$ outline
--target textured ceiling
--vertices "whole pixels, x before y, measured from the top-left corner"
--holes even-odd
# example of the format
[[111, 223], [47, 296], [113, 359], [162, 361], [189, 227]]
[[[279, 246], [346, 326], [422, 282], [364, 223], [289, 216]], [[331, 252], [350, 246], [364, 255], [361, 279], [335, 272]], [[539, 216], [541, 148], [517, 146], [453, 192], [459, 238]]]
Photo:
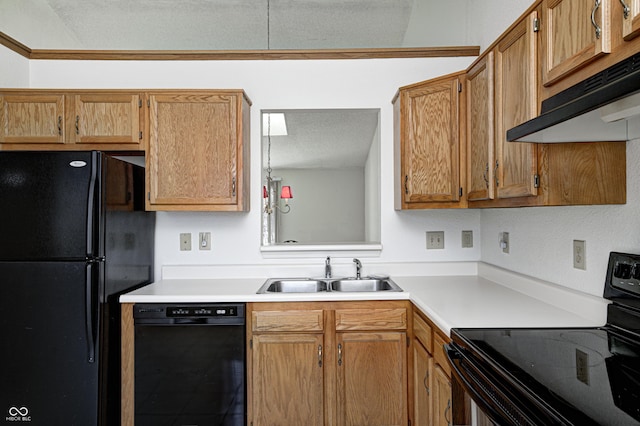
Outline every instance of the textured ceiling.
[[372, 47], [397, 47], [402, 45], [414, 0], [137, 0], [32, 0], [46, 3], [69, 33], [76, 39], [82, 49], [203, 50], [349, 48]]
[[[340, 110], [284, 110], [286, 120], [288, 136], [271, 136], [271, 166], [274, 170], [282, 168], [360, 168], [364, 167], [373, 140], [378, 128], [379, 109], [342, 109]], [[267, 168], [267, 154], [268, 138], [263, 136], [263, 166]]]

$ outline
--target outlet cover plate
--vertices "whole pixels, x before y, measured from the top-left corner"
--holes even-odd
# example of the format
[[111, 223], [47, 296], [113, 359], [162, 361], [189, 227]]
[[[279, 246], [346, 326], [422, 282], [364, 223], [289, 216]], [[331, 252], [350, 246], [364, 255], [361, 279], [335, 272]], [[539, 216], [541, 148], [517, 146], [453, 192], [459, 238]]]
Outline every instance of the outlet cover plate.
[[510, 250], [509, 232], [502, 232], [500, 236], [500, 246], [502, 250], [503, 253], [509, 254]]
[[180, 236], [180, 250], [183, 251], [190, 251], [191, 249], [191, 233], [181, 233]]
[[426, 234], [427, 242], [426, 247], [428, 250], [433, 249], [444, 249], [444, 231], [427, 231]]
[[199, 250], [211, 250], [211, 233], [209, 232], [200, 232], [199, 235]]
[[573, 240], [573, 266], [575, 269], [586, 270], [586, 240]]

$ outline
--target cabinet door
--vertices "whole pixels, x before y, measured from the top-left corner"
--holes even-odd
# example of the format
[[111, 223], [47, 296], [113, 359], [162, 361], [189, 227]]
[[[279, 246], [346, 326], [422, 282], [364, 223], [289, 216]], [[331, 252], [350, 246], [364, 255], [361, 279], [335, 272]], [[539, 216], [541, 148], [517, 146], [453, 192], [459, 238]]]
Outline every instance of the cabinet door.
[[433, 426], [450, 426], [452, 422], [451, 382], [449, 378], [440, 367], [439, 365], [434, 366], [433, 401]]
[[1, 124], [0, 143], [40, 143], [61, 144], [65, 141], [64, 120], [64, 95], [11, 94], [0, 96], [0, 114]]
[[426, 84], [422, 87], [410, 89], [403, 98], [403, 110], [406, 115], [404, 119], [403, 169], [404, 203], [437, 202], [459, 201], [459, 89], [459, 78], [454, 78], [449, 81], [439, 82], [435, 84]]
[[543, 77], [543, 85], [549, 85], [598, 57], [611, 51], [611, 16], [610, 12], [612, 0], [542, 0], [543, 13], [542, 26], [544, 32]]
[[237, 96], [230, 94], [150, 94], [150, 133], [148, 174], [149, 208], [153, 209], [162, 204], [161, 209], [194, 210], [200, 205], [229, 205], [233, 211], [238, 199], [236, 187], [237, 183], [238, 117]]
[[536, 35], [534, 31], [534, 22], [538, 14], [534, 12], [522, 21], [505, 36], [495, 49], [495, 61], [496, 135], [495, 143], [496, 155], [496, 171], [495, 182], [497, 189], [497, 198], [508, 198], [537, 195], [537, 189], [535, 185], [535, 178], [537, 171], [537, 152], [536, 145], [532, 143], [514, 143], [506, 141], [506, 131], [536, 116], [537, 112], [537, 62]]
[[626, 5], [626, 9], [623, 9], [623, 13], [622, 17], [623, 23], [623, 36], [625, 40], [630, 40], [636, 37], [640, 32], [640, 0], [625, 0], [624, 3]]
[[408, 421], [407, 402], [406, 333], [402, 332], [346, 332], [336, 334], [337, 354], [337, 425], [358, 425], [406, 425]]
[[414, 375], [413, 379], [414, 383], [414, 421], [416, 426], [431, 426], [431, 411], [433, 380], [432, 378], [433, 364], [433, 358], [417, 340], [414, 340], [413, 350], [414, 358]]
[[494, 187], [493, 183], [494, 175], [494, 67], [493, 52], [489, 52], [468, 71], [466, 79], [467, 96], [467, 184], [469, 201], [494, 199]]
[[124, 144], [139, 144], [141, 139], [140, 114], [141, 109], [140, 96], [127, 94], [82, 94], [74, 96], [75, 114], [71, 138], [77, 143]]
[[254, 373], [252, 377], [252, 398], [253, 426], [270, 425], [324, 425], [323, 415], [324, 400], [323, 381], [324, 368], [323, 361], [323, 334], [266, 334], [253, 336], [252, 360]]

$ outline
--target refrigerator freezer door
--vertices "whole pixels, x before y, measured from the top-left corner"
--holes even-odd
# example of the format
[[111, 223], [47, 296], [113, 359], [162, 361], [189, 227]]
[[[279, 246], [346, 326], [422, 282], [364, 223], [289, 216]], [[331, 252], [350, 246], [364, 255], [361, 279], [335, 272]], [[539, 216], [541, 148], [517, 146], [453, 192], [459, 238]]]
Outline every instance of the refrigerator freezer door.
[[[92, 298], [90, 306], [86, 306], [88, 289], [95, 294], [94, 283], [86, 284], [87, 264], [83, 262], [44, 262], [38, 263], [0, 262], [0, 334], [4, 340], [0, 348], [0, 412], [28, 417], [31, 425], [97, 425], [98, 417], [100, 347], [94, 347], [95, 360], [91, 363], [91, 340], [96, 337], [99, 304], [96, 297]], [[93, 318], [93, 324], [87, 324], [87, 318]]]
[[84, 259], [96, 255], [100, 213], [99, 175], [99, 154], [95, 152], [10, 152], [0, 152], [0, 198], [2, 205], [0, 212], [0, 233], [4, 242], [0, 245], [0, 260]]

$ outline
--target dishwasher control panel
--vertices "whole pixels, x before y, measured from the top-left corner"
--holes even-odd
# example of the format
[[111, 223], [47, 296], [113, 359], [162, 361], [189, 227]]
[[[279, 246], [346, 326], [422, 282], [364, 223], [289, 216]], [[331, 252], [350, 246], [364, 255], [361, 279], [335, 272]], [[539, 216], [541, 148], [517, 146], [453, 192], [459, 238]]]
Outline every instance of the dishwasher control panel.
[[167, 307], [166, 312], [166, 317], [206, 317], [229, 316], [236, 316], [238, 311], [236, 306], [196, 306], [192, 307], [186, 306], [178, 306], [174, 307]]
[[228, 321], [234, 322], [238, 320], [244, 323], [245, 311], [245, 305], [241, 303], [224, 303], [220, 304], [135, 304], [133, 315], [135, 324], [150, 324], [154, 323], [159, 324], [165, 323], [174, 324], [185, 324], [189, 321], [195, 323], [224, 323]]

